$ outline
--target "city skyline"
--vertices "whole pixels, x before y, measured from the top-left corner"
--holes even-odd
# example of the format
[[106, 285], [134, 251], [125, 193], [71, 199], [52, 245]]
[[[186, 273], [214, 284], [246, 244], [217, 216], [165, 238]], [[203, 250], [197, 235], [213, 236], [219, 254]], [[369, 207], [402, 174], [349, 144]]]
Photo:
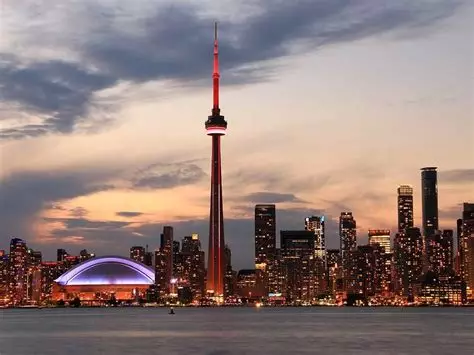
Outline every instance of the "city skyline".
[[[358, 237], [366, 241], [368, 229], [397, 229], [397, 187], [405, 183], [414, 187], [414, 226], [422, 228], [420, 167], [438, 166], [439, 229], [455, 229], [464, 202], [474, 201], [472, 134], [472, 103], [469, 99], [469, 56], [468, 13], [462, 6], [444, 1], [394, 4], [379, 8], [370, 1], [363, 1], [357, 6], [340, 7], [328, 1], [317, 1], [315, 6], [303, 1], [270, 12], [268, 1], [239, 20], [225, 16], [212, 0], [205, 9], [181, 5], [172, 8], [156, 3], [153, 9], [133, 5], [120, 9], [103, 3], [104, 19], [97, 19], [99, 27], [111, 22], [103, 34], [93, 34], [95, 24], [76, 29], [71, 16], [86, 17], [90, 8], [76, 4], [67, 12], [62, 6], [37, 5], [34, 15], [26, 7], [5, 5], [1, 13], [6, 41], [0, 44], [5, 59], [0, 66], [2, 109], [0, 221], [3, 227], [1, 249], [6, 249], [11, 235], [27, 240], [35, 249], [54, 250], [56, 246], [75, 251], [85, 248], [102, 255], [110, 253], [126, 255], [129, 245], [158, 246], [162, 225], [173, 225], [178, 236], [200, 233], [205, 251], [208, 219], [209, 141], [203, 136], [202, 116], [208, 109], [211, 67], [208, 63], [212, 48], [212, 18], [198, 19], [198, 9], [219, 14], [224, 42], [221, 53], [227, 74], [223, 79], [223, 102], [233, 122], [224, 149], [225, 236], [232, 250], [234, 263], [239, 268], [253, 265], [254, 231], [253, 220], [254, 204], [277, 203], [276, 229], [303, 229], [305, 216], [325, 215], [327, 248], [338, 246], [337, 222], [341, 211], [351, 211], [357, 221]], [[149, 11], [165, 22], [164, 27], [141, 30]], [[56, 34], [46, 32], [50, 20], [57, 20]], [[336, 26], [334, 32], [314, 27], [315, 23]], [[348, 13], [361, 21], [341, 25]], [[303, 13], [303, 30], [291, 22]], [[14, 24], [32, 22], [25, 34]], [[371, 4], [375, 11], [365, 16], [357, 14]], [[49, 17], [43, 22], [37, 14], [48, 10]], [[396, 17], [401, 8], [414, 16]], [[128, 20], [127, 31], [115, 28]], [[103, 65], [115, 53], [121, 58]], [[178, 119], [189, 129], [176, 128]], [[183, 33], [193, 39], [182, 40]], [[280, 26], [288, 32], [275, 31]]]

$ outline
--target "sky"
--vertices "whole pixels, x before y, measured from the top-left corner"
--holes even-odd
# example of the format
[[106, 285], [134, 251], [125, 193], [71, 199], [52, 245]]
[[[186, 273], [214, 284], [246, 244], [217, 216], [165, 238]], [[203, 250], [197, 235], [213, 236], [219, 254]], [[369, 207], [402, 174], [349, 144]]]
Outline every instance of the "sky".
[[343, 211], [352, 211], [357, 221], [359, 244], [366, 244], [368, 228], [397, 229], [396, 189], [401, 183], [414, 186], [415, 224], [421, 226], [420, 167], [438, 166], [440, 227], [454, 229], [464, 202], [474, 202], [474, 7], [469, 0], [358, 0], [241, 0], [170, 1], [152, 0], [70, 0], [56, 1], [26, 0], [19, 2], [0, 1], [0, 249], [7, 249], [11, 236], [24, 238], [30, 247], [43, 251], [44, 259], [54, 259], [56, 248], [64, 248], [74, 255], [84, 248], [99, 255], [127, 255], [131, 245], [149, 245], [150, 250], [157, 248], [163, 225], [173, 225], [176, 239], [198, 232], [207, 251], [210, 177], [210, 138], [205, 135], [204, 123], [211, 110], [213, 22], [219, 21], [221, 72], [221, 108], [229, 127], [222, 145], [225, 236], [231, 249], [234, 268], [252, 268], [254, 253], [254, 206], [258, 203], [277, 203], [277, 229], [304, 229], [304, 216], [325, 214], [328, 247], [338, 247], [338, 215]]

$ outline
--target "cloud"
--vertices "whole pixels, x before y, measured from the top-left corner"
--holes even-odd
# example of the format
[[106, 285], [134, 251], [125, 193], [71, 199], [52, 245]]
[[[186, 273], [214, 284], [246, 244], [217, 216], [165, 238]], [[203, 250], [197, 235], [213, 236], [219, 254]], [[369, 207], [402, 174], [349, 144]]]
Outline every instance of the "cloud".
[[439, 171], [439, 180], [447, 184], [455, 184], [474, 183], [474, 169], [454, 169], [456, 170]]
[[89, 212], [88, 210], [82, 207], [76, 207], [74, 208], [69, 210], [71, 216], [75, 217], [79, 217], [81, 218], [87, 215]]
[[[131, 5], [125, 1], [89, 3], [70, 1], [60, 7], [51, 7], [49, 3], [35, 3], [33, 14], [29, 6], [8, 7], [9, 17], [17, 20], [5, 24], [5, 36], [11, 36], [13, 42], [22, 43], [33, 53], [48, 50], [68, 53], [70, 58], [58, 59], [43, 58], [35, 59], [32, 54], [14, 55], [14, 47], [5, 47], [0, 64], [0, 96], [4, 102], [18, 104], [18, 110], [24, 110], [39, 118], [40, 122], [24, 124], [17, 122], [16, 126], [2, 129], [0, 137], [8, 139], [39, 136], [50, 133], [71, 133], [94, 118], [93, 108], [99, 105], [96, 94], [121, 82], [140, 83], [152, 81], [167, 81], [185, 85], [208, 85], [209, 67], [213, 18], [205, 14], [207, 9], [186, 3], [158, 3], [155, 7]], [[362, 0], [355, 2], [344, 0], [319, 0], [279, 1], [262, 0], [255, 3], [254, 10], [236, 20], [223, 15], [221, 50], [224, 85], [251, 83], [272, 78], [275, 61], [290, 55], [332, 44], [352, 41], [401, 29], [414, 29], [428, 26], [438, 20], [451, 15], [463, 1], [432, 0], [379, 2], [375, 0]], [[37, 13], [45, 14], [43, 22]], [[31, 28], [25, 27], [24, 23], [31, 23]]]
[[186, 162], [180, 162], [182, 163], [165, 164], [161, 163], [153, 164], [138, 172], [132, 180], [132, 187], [138, 189], [164, 189], [197, 183], [206, 177], [206, 173], [197, 164]]
[[0, 190], [0, 223], [3, 235], [20, 235], [26, 238], [31, 237], [35, 234], [32, 230], [35, 219], [38, 213], [45, 208], [64, 209], [58, 202], [103, 191], [109, 190], [113, 187], [105, 183], [107, 177], [107, 173], [94, 171], [90, 169], [87, 171], [77, 171], [63, 172], [59, 171], [43, 172], [24, 172], [11, 175], [1, 181]]
[[142, 215], [145, 214], [141, 212], [125, 211], [118, 211], [120, 212], [116, 212], [116, 215], [120, 217], [129, 218], [137, 217]]
[[240, 199], [255, 203], [282, 203], [286, 202], [297, 203], [301, 203], [305, 202], [297, 197], [293, 194], [283, 193], [261, 192], [257, 192], [246, 195]]
[[91, 220], [83, 218], [51, 218], [47, 217], [43, 219], [47, 222], [61, 223], [65, 229], [74, 231], [79, 229], [81, 230], [88, 229], [105, 230], [107, 231], [119, 229], [127, 226], [131, 224], [131, 222], [117, 221], [99, 221]]
[[25, 68], [19, 60], [3, 62], [0, 59], [0, 98], [5, 101], [15, 102], [20, 109], [42, 117], [42, 122], [38, 124], [27, 124], [20, 128], [8, 128], [0, 130], [0, 138], [21, 138], [25, 136], [39, 136], [49, 132], [56, 133], [70, 133], [74, 131], [82, 120], [86, 120], [90, 114], [89, 109], [93, 102], [93, 94], [115, 84], [117, 79], [112, 78], [103, 74], [89, 72], [75, 64], [61, 61], [51, 61], [44, 63], [35, 63]]

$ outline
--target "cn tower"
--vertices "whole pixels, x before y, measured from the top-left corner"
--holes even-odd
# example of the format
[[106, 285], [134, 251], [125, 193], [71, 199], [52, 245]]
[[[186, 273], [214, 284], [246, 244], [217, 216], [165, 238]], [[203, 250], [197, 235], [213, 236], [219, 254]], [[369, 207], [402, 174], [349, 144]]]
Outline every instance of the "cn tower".
[[207, 277], [207, 294], [217, 300], [222, 300], [224, 295], [224, 250], [225, 246], [224, 237], [223, 211], [222, 188], [221, 159], [221, 137], [226, 134], [227, 123], [224, 118], [220, 113], [219, 102], [219, 60], [217, 30], [217, 23], [215, 23], [214, 30], [213, 81], [213, 102], [212, 113], [208, 118], [205, 124], [207, 135], [212, 137], [211, 176], [210, 209], [209, 234], [209, 247]]

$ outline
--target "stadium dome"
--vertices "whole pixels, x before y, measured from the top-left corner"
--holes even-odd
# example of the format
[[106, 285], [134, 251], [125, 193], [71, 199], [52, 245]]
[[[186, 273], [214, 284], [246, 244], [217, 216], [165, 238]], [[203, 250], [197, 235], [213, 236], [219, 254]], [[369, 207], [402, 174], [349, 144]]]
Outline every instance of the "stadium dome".
[[116, 256], [105, 256], [90, 259], [72, 268], [55, 280], [56, 283], [62, 286], [99, 285], [150, 285], [154, 284], [155, 276], [154, 271], [150, 268], [142, 264], [127, 258]]

